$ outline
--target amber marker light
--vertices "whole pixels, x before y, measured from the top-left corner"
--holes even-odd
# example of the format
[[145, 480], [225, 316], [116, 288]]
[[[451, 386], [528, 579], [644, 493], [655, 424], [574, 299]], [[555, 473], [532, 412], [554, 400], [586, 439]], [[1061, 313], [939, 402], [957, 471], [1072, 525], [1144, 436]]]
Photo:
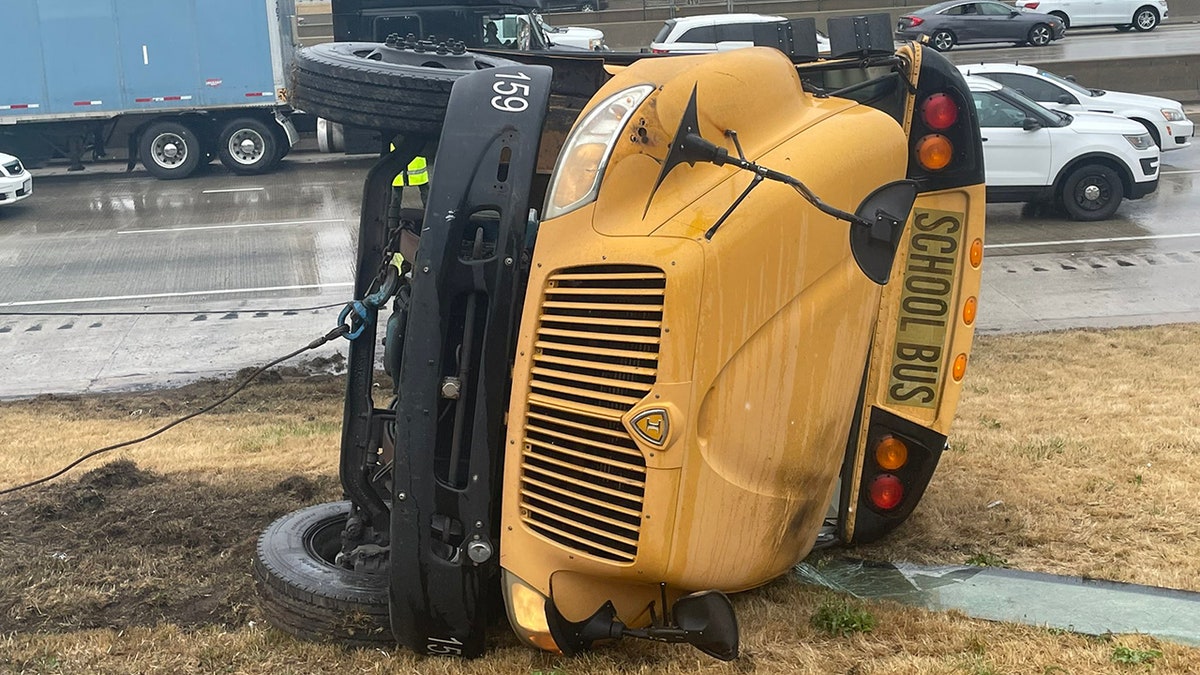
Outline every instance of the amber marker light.
[[891, 474], [881, 474], [871, 484], [869, 490], [870, 499], [874, 506], [881, 510], [891, 510], [897, 507], [903, 499], [904, 491], [901, 481], [895, 476]]
[[938, 171], [948, 167], [953, 155], [953, 146], [947, 137], [940, 134], [929, 134], [919, 140], [916, 149], [917, 158], [921, 166], [930, 171]]
[[967, 364], [967, 354], [959, 354], [956, 358], [953, 364], [952, 374], [955, 381], [959, 381], [963, 378]]
[[982, 262], [983, 252], [983, 244], [982, 240], [977, 238], [971, 243], [969, 255], [972, 267], [978, 268]]
[[963, 313], [963, 320], [966, 325], [972, 325], [976, 317], [977, 307], [977, 301], [975, 297], [971, 295], [964, 304]]
[[930, 95], [922, 104], [922, 118], [929, 127], [935, 130], [943, 130], [947, 129], [956, 123], [958, 119], [959, 110], [957, 105], [951, 97], [943, 93]]
[[889, 471], [894, 471], [904, 466], [908, 458], [908, 449], [904, 442], [892, 435], [887, 435], [877, 444], [875, 454], [877, 464], [882, 468]]

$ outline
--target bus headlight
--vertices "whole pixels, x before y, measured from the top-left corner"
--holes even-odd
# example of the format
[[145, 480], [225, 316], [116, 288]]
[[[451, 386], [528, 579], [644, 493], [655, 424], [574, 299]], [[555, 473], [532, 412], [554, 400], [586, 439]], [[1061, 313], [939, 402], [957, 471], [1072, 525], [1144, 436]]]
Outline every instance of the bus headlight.
[[567, 139], [557, 161], [544, 210], [544, 218], [548, 219], [564, 215], [595, 200], [599, 185], [616, 141], [639, 106], [654, 89], [653, 85], [646, 84], [625, 89], [607, 98], [586, 114]]
[[546, 614], [546, 597], [518, 577], [502, 569], [502, 583], [506, 609], [511, 627], [521, 640], [542, 650], [561, 653], [550, 632]]

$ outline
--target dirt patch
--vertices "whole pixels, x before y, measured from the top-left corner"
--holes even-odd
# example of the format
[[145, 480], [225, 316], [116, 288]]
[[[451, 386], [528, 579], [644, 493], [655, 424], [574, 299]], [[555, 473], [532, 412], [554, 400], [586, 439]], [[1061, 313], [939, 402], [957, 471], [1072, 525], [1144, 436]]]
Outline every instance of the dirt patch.
[[119, 460], [67, 481], [0, 499], [0, 556], [5, 562], [0, 579], [0, 634], [23, 632], [58, 632], [89, 628], [123, 628], [168, 622], [185, 628], [207, 625], [235, 626], [245, 624], [255, 595], [249, 567], [258, 533], [275, 518], [304, 505], [338, 498], [336, 478], [290, 475], [281, 480], [262, 476], [242, 476], [234, 481], [213, 482], [200, 475], [165, 475], [142, 469], [130, 460]]

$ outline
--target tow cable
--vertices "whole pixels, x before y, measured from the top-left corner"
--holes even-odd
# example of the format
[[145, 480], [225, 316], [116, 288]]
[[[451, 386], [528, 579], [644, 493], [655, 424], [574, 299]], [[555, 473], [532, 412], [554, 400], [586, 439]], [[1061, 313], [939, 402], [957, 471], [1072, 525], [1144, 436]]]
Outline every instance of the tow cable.
[[50, 481], [61, 476], [89, 459], [111, 451], [132, 446], [151, 439], [187, 421], [211, 411], [231, 399], [268, 369], [308, 351], [316, 349], [340, 337], [353, 340], [360, 336], [372, 315], [372, 311], [383, 307], [399, 286], [399, 270], [388, 261], [386, 268], [381, 267], [378, 278], [379, 290], [363, 299], [347, 303], [339, 314], [338, 325], [327, 333], [304, 346], [258, 367], [239, 384], [216, 401], [196, 411], [174, 420], [143, 436], [90, 451], [53, 473], [29, 482], [0, 490], [0, 496], [27, 489]]

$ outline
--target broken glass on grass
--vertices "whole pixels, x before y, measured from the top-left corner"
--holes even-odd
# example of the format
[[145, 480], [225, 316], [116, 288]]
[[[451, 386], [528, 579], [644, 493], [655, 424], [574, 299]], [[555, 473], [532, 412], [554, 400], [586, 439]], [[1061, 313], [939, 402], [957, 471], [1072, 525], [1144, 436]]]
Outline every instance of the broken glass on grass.
[[794, 568], [796, 578], [805, 583], [821, 586], [862, 599], [889, 600], [933, 610], [957, 610], [974, 618], [1057, 628], [1090, 635], [1140, 633], [1192, 646], [1200, 646], [1200, 593], [1134, 584], [987, 567], [959, 566], [926, 566], [833, 558], [821, 561], [818, 567], [804, 561]]

